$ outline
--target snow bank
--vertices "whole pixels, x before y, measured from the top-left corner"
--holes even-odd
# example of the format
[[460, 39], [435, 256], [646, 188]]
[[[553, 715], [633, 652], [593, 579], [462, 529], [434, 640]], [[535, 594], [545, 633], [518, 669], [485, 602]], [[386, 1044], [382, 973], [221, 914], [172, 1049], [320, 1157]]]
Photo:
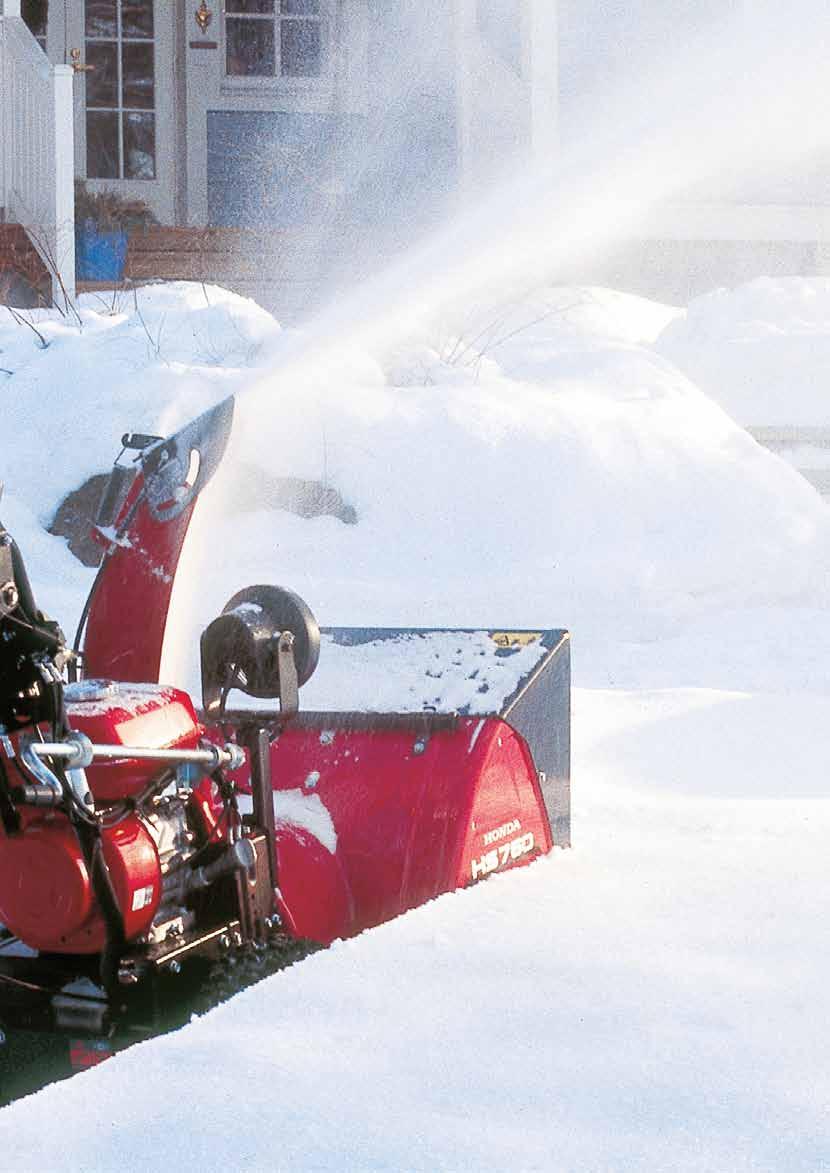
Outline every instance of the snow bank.
[[17, 311], [22, 323], [0, 305], [0, 395], [2, 399], [2, 437], [0, 441], [0, 482], [6, 483], [0, 516], [22, 544], [40, 605], [59, 620], [70, 635], [93, 577], [66, 550], [62, 540], [50, 540], [43, 534], [64, 496], [92, 475], [109, 471], [125, 431], [167, 434], [233, 391], [255, 362], [266, 362], [280, 343], [280, 328], [273, 318], [253, 302], [213, 286], [174, 284], [79, 297], [77, 317], [61, 317], [55, 310]]
[[830, 754], [830, 697], [800, 715], [799, 698], [777, 698], [781, 727], [809, 731], [812, 777], [781, 801], [781, 761], [762, 752], [771, 710], [746, 703], [737, 727], [759, 743], [746, 759], [749, 737], [730, 740], [738, 697], [687, 692], [634, 695], [578, 691], [575, 698], [577, 849], [447, 898], [267, 980], [178, 1033], [134, 1048], [101, 1067], [0, 1112], [0, 1139], [8, 1168], [142, 1170], [164, 1163], [219, 1169], [461, 1170], [500, 1164], [524, 1170], [787, 1170], [824, 1168], [830, 1147], [825, 1106], [830, 1089], [821, 1021], [827, 1019], [830, 949], [821, 930], [830, 810], [817, 796], [820, 763]]
[[[74, 635], [74, 624], [79, 616], [84, 599], [93, 581], [93, 573], [81, 565], [70, 552], [63, 541], [49, 536], [38, 523], [37, 500], [29, 498], [25, 501], [16, 493], [6, 488], [0, 496], [0, 518], [6, 528], [18, 541], [24, 552], [27, 570], [36, 594], [38, 605], [52, 618], [57, 619], [70, 641]], [[36, 443], [29, 450], [29, 461], [37, 460]], [[2, 443], [3, 461], [5, 465], [6, 444]]]
[[[194, 636], [238, 588], [252, 581], [277, 581], [300, 591], [323, 623], [577, 626], [589, 621], [641, 632], [645, 615], [698, 613], [751, 600], [758, 604], [784, 598], [822, 597], [828, 518], [821, 501], [797, 474], [760, 447], [649, 345], [680, 312], [605, 290], [554, 290], [506, 310], [475, 308], [463, 326], [376, 358], [349, 349], [348, 340], [312, 343], [239, 394], [231, 457], [199, 508], [175, 598], [164, 672], [172, 679], [195, 680]], [[260, 476], [318, 479], [336, 488], [359, 515], [356, 527], [323, 517], [309, 524], [258, 500], [250, 485]], [[218, 539], [223, 550], [222, 573], [218, 575], [210, 551]], [[232, 516], [222, 519], [222, 498], [234, 502]]]
[[[82, 297], [79, 324], [42, 310], [29, 316], [48, 346], [43, 350], [35, 333], [0, 312], [0, 357], [6, 370], [2, 471], [10, 491], [46, 524], [63, 495], [92, 473], [107, 470], [124, 429], [166, 433], [231, 391], [237, 395], [237, 415], [229, 459], [200, 507], [178, 589], [172, 633], [184, 649], [236, 588], [258, 580], [283, 582], [303, 593], [323, 623], [558, 626], [596, 620], [638, 631], [644, 615], [698, 613], [750, 601], [760, 604], [788, 598], [823, 599], [823, 570], [828, 538], [827, 510], [798, 475], [759, 447], [652, 346], [688, 324], [678, 310], [604, 290], [551, 290], [503, 308], [474, 307], [467, 317], [391, 353], [365, 354], [343, 339], [318, 339], [284, 331], [254, 303], [217, 289], [181, 283], [107, 298]], [[354, 527], [326, 517], [309, 522], [277, 508], [258, 484], [287, 477], [331, 484], [358, 513]], [[169, 671], [180, 675], [174, 649]]]
[[271, 316], [251, 301], [212, 286], [178, 283], [107, 294], [86, 294], [78, 299], [78, 317], [60, 317], [54, 310], [17, 311], [31, 326], [17, 323], [5, 306], [0, 308], [0, 389], [3, 399], [2, 479], [47, 523], [62, 497], [90, 475], [108, 470], [118, 451], [121, 434], [128, 430], [167, 434], [232, 391], [246, 367], [261, 359], [278, 337], [280, 328]]
[[657, 342], [657, 348], [744, 426], [797, 425], [830, 425], [830, 394], [826, 372], [830, 366], [830, 278], [791, 278], [762, 278], [733, 289], [721, 288], [693, 301], [684, 314], [669, 324]]
[[[551, 293], [501, 316], [493, 309], [485, 339], [479, 309], [463, 335], [451, 334], [375, 360], [330, 343], [239, 394], [231, 458], [200, 506], [174, 602], [171, 630], [181, 653], [235, 590], [252, 581], [276, 581], [299, 591], [322, 622], [430, 626], [605, 626], [642, 635], [657, 615], [692, 616], [735, 605], [824, 598], [829, 516], [819, 497], [795, 471], [760, 447], [687, 378], [646, 344], [677, 312], [601, 291], [568, 290]], [[246, 494], [232, 478], [241, 467], [248, 483], [259, 475], [321, 479], [337, 488], [359, 515], [354, 527], [324, 517], [310, 524], [279, 511], [235, 507]], [[171, 650], [164, 667], [170, 679], [195, 680], [195, 657], [187, 665]], [[223, 550], [222, 573], [217, 575], [211, 548], [218, 539]], [[232, 515], [222, 520], [222, 497], [235, 502]]]

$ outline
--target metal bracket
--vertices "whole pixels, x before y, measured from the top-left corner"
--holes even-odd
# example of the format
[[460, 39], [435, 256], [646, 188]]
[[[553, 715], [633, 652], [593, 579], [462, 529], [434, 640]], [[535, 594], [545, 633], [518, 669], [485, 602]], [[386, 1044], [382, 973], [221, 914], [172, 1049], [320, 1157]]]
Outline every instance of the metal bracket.
[[270, 896], [264, 904], [267, 915], [273, 913], [275, 905], [274, 896], [278, 883], [278, 864], [276, 850], [276, 823], [273, 802], [273, 791], [270, 755], [271, 739], [267, 728], [250, 719], [255, 714], [248, 714], [248, 722], [239, 729], [239, 739], [248, 751], [250, 763], [250, 781], [253, 805], [253, 818], [255, 825], [264, 831], [270, 882]]
[[282, 716], [289, 716], [297, 713], [299, 709], [298, 680], [293, 648], [295, 640], [294, 636], [289, 630], [281, 633], [278, 639], [277, 658], [279, 681], [279, 691], [280, 711]]
[[0, 619], [14, 610], [20, 600], [14, 578], [12, 543], [11, 537], [0, 524]]
[[0, 747], [7, 759], [15, 759], [15, 748], [4, 725], [0, 725]]

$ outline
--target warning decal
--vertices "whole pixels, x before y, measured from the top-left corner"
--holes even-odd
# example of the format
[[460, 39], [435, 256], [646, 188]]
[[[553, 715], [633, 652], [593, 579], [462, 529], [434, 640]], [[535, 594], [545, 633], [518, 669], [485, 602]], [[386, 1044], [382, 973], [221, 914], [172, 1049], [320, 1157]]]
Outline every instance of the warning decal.
[[542, 638], [543, 632], [505, 632], [491, 632], [491, 638], [499, 648], [524, 647], [536, 642]]

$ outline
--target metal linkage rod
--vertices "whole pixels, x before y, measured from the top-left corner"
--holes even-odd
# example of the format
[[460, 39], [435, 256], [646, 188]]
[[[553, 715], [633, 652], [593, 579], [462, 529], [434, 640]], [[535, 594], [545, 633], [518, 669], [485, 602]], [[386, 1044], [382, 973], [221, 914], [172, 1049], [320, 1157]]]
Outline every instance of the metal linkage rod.
[[76, 734], [70, 741], [58, 743], [31, 742], [29, 746], [30, 751], [40, 757], [63, 758], [69, 765], [86, 766], [94, 759], [119, 759], [152, 760], [175, 763], [191, 762], [204, 765], [210, 769], [223, 768], [236, 770], [245, 764], [245, 751], [239, 746], [229, 743], [223, 747], [215, 746], [196, 750], [174, 749], [160, 749], [119, 745], [95, 744]]

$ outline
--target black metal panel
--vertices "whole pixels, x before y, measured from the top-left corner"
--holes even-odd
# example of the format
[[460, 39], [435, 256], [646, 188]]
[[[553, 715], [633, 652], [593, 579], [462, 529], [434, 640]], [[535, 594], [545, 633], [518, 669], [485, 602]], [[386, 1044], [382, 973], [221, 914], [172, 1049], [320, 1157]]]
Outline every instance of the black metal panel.
[[536, 670], [499, 714], [527, 741], [540, 777], [541, 785], [555, 844], [563, 847], [571, 845], [570, 793], [570, 685], [571, 679], [570, 638], [567, 632], [558, 632], [559, 639]]

